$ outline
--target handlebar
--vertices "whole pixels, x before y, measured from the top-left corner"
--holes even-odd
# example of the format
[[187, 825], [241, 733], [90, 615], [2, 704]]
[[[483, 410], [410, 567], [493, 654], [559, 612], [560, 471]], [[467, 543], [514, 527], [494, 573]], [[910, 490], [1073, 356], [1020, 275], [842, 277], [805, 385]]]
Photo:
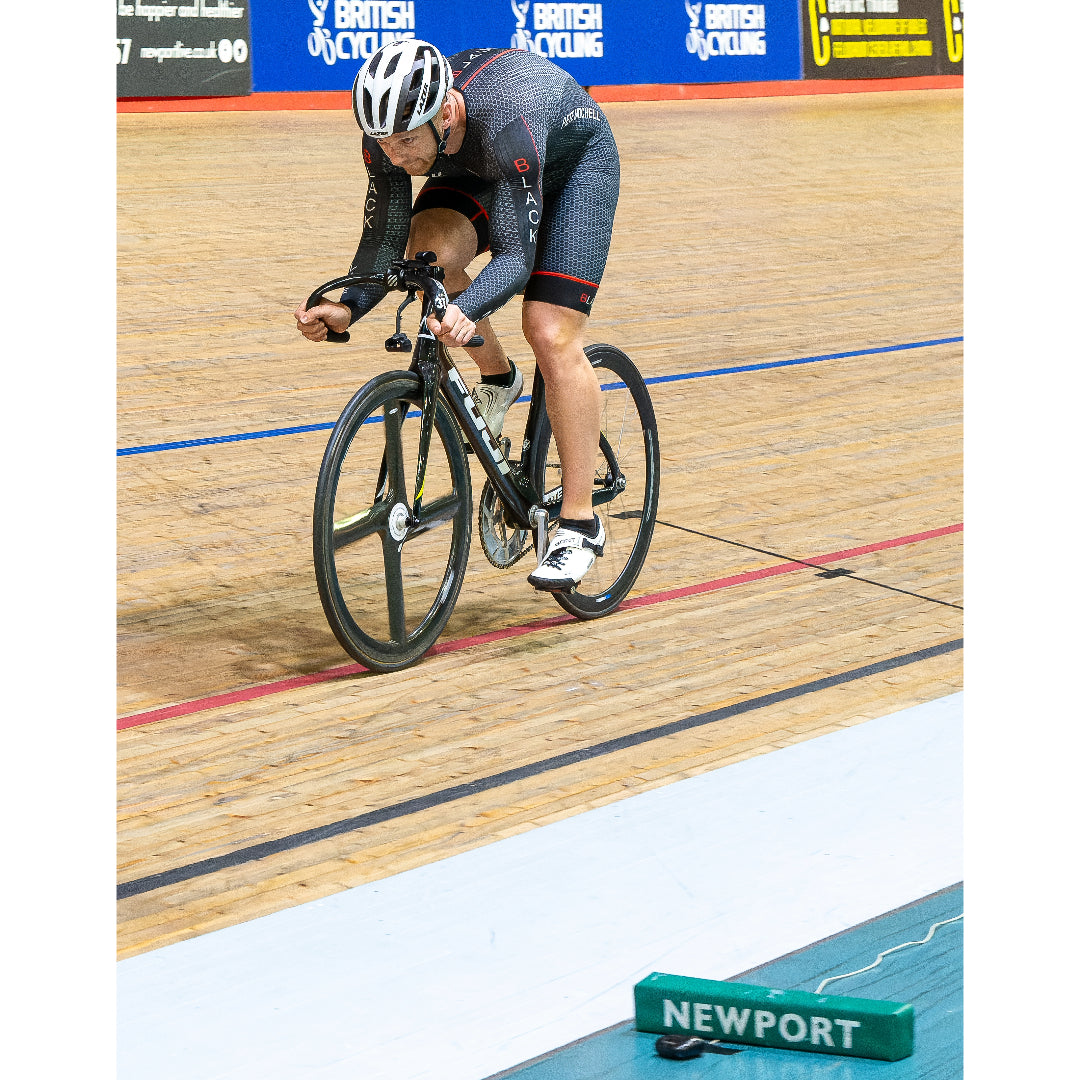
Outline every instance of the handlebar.
[[[326, 292], [351, 286], [372, 285], [381, 286], [386, 293], [392, 290], [405, 292], [418, 291], [423, 293], [425, 300], [422, 319], [432, 314], [441, 321], [450, 302], [442, 283], [443, 271], [441, 267], [434, 265], [436, 256], [433, 252], [420, 252], [415, 260], [401, 260], [394, 262], [383, 276], [357, 275], [348, 275], [334, 279], [320, 286], [308, 298], [304, 308], [310, 309], [323, 300]], [[344, 344], [350, 340], [349, 331], [339, 332], [327, 329], [327, 341]], [[463, 347], [474, 348], [484, 345], [484, 337], [475, 334]]]

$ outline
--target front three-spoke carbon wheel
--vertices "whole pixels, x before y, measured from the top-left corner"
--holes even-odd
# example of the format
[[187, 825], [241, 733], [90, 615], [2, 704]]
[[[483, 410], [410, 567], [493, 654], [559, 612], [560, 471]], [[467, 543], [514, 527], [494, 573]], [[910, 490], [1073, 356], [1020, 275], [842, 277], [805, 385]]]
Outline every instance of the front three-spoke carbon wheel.
[[[580, 619], [598, 618], [613, 612], [628, 594], [641, 571], [651, 540], [658, 506], [660, 465], [656, 419], [648, 390], [638, 370], [623, 352], [609, 345], [589, 345], [585, 351], [601, 383], [601, 437], [594, 468], [594, 508], [606, 531], [605, 551], [575, 589], [552, 593], [560, 606]], [[532, 471], [534, 484], [555, 517], [561, 500], [562, 468], [557, 447], [545, 412], [536, 435]]]
[[417, 374], [390, 371], [371, 380], [348, 403], [330, 437], [320, 472], [314, 508], [314, 562], [320, 596], [329, 625], [347, 654], [374, 672], [396, 671], [415, 662], [434, 645], [451, 614], [463, 581], [469, 553], [471, 521], [471, 485], [462, 437], [446, 403], [438, 399], [418, 522], [413, 519], [420, 426], [421, 383]]

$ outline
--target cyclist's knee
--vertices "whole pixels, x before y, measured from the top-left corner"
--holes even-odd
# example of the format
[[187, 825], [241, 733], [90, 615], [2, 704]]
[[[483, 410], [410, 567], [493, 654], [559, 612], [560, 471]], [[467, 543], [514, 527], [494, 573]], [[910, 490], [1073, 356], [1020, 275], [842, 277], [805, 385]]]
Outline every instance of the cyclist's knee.
[[434, 208], [422, 211], [414, 216], [411, 223], [407, 254], [407, 258], [413, 258], [418, 252], [431, 250], [436, 253], [438, 265], [449, 271], [462, 271], [474, 260], [476, 253], [476, 234], [471, 223], [461, 214], [445, 208]]
[[527, 301], [523, 304], [522, 325], [523, 335], [541, 364], [575, 364], [584, 358], [583, 347], [587, 320], [585, 314], [569, 309], [538, 301]]

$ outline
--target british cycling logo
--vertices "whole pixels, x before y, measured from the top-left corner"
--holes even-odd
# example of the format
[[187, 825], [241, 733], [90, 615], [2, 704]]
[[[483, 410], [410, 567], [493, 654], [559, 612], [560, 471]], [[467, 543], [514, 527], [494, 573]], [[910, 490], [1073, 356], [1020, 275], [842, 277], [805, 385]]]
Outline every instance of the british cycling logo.
[[511, 0], [511, 5], [516, 21], [516, 28], [510, 43], [512, 48], [528, 51], [533, 51], [532, 33], [526, 29], [527, 15], [530, 4], [528, 0], [520, 4]]
[[[692, 4], [687, 0], [683, 1], [691, 26], [686, 36], [686, 50], [706, 62], [710, 57], [723, 56], [766, 55], [765, 4]], [[705, 17], [705, 27], [700, 25], [703, 6]]]
[[313, 18], [313, 27], [307, 38], [307, 50], [312, 57], [321, 57], [327, 65], [333, 65], [339, 60], [366, 60], [381, 46], [396, 40], [415, 37], [415, 0], [334, 0], [334, 33], [325, 25], [331, 0], [306, 0]]
[[[513, 48], [530, 51], [549, 58], [603, 58], [603, 3], [550, 3], [510, 0], [516, 27], [509, 46]], [[532, 11], [532, 28], [528, 29], [528, 16], [531, 5]]]

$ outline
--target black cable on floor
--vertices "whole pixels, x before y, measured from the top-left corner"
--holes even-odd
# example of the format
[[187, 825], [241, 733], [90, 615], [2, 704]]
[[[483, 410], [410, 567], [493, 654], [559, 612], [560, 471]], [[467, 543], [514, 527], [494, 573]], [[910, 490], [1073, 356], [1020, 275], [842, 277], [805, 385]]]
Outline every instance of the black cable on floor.
[[964, 610], [961, 605], [945, 601], [919, 593], [910, 591], [862, 577], [843, 567], [827, 567], [804, 560], [725, 538], [716, 536], [683, 526], [657, 519], [656, 524], [661, 525], [726, 544], [736, 546], [785, 561], [796, 563], [822, 571], [817, 576], [824, 578], [832, 578], [843, 577], [869, 584], [885, 589], [958, 610]]

